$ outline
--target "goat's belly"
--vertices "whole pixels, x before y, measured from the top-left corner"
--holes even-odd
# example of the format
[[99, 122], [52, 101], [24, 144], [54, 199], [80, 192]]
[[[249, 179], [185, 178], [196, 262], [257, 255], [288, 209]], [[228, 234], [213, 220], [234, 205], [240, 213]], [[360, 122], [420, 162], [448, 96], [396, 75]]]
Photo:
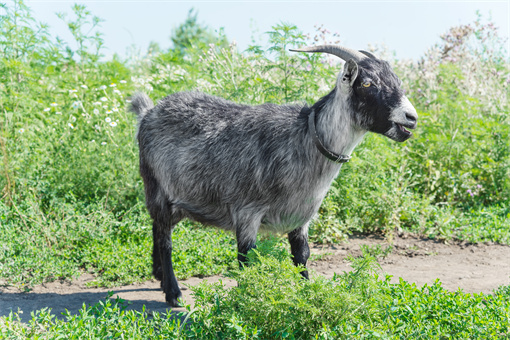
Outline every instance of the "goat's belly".
[[308, 224], [317, 212], [320, 206], [322, 199], [317, 199], [316, 195], [307, 195], [306, 199], [294, 197], [290, 197], [285, 201], [280, 201], [278, 206], [271, 207], [262, 218], [260, 229], [261, 231], [277, 233], [287, 233]]
[[290, 232], [308, 223], [313, 216], [314, 212], [310, 212], [309, 214], [298, 213], [292, 214], [282, 214], [274, 216], [266, 215], [262, 221], [260, 228], [261, 231], [275, 233], [282, 233], [282, 234]]
[[293, 224], [295, 225], [289, 224], [261, 224], [260, 231], [263, 232], [267, 232], [277, 234], [285, 234], [290, 232], [298, 228], [304, 224]]

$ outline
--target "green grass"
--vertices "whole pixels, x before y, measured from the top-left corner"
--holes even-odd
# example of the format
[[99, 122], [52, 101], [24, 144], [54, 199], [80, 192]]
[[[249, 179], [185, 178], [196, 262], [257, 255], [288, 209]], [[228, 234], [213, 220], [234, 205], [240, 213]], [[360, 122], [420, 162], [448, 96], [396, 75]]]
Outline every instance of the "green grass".
[[[92, 285], [109, 286], [143, 281], [152, 278], [152, 231], [151, 222], [143, 204], [138, 202], [129, 212], [116, 213], [104, 210], [104, 205], [100, 203], [77, 210], [77, 205], [63, 205], [51, 208], [59, 212], [51, 220], [41, 221], [35, 212], [31, 215], [19, 215], [15, 213], [16, 208], [8, 208], [4, 205], [0, 205], [0, 217], [2, 224], [0, 231], [0, 239], [9, 241], [0, 250], [0, 277], [8, 278], [8, 282], [29, 289], [31, 285], [61, 279], [71, 279], [85, 271], [96, 275], [97, 279]], [[212, 228], [207, 229], [188, 222], [182, 222], [174, 229], [173, 238], [175, 252], [173, 258], [178, 278], [183, 279], [193, 276], [218, 274], [236, 266], [236, 245], [232, 235]], [[19, 225], [21, 218], [24, 222]]]
[[196, 306], [180, 316], [155, 313], [149, 316], [145, 311], [125, 311], [126, 301], [105, 299], [92, 306], [84, 306], [78, 315], [67, 314], [57, 319], [47, 309], [33, 314], [29, 324], [22, 324], [15, 313], [0, 319], [0, 334], [4, 339], [37, 338], [96, 339], [115, 338], [138, 339], [330, 339], [507, 339], [510, 335], [510, 286], [502, 287], [491, 294], [466, 294], [461, 291], [449, 292], [443, 289], [440, 282], [419, 287], [401, 280], [398, 284], [391, 284], [388, 277], [378, 277], [375, 259], [365, 251], [363, 257], [350, 259], [354, 271], [337, 275], [331, 280], [318, 276], [309, 281], [303, 280], [284, 249], [279, 244], [272, 244], [270, 248], [251, 253], [251, 265], [243, 270], [232, 270], [229, 275], [238, 281], [238, 287], [227, 289], [220, 282], [213, 284], [204, 283], [192, 288]]
[[[75, 42], [57, 42], [33, 18], [27, 5], [17, 0], [5, 6], [0, 23], [0, 115], [0, 277], [3, 283], [29, 290], [32, 285], [55, 280], [71, 280], [85, 271], [95, 276], [94, 286], [111, 286], [146, 280], [151, 277], [152, 225], [143, 203], [143, 185], [138, 172], [135, 117], [125, 109], [134, 90], [146, 91], [155, 101], [176, 91], [198, 90], [247, 104], [312, 102], [329, 92], [339, 72], [339, 65], [331, 65], [319, 54], [290, 54], [287, 49], [316, 41], [303, 35], [296, 26], [277, 24], [267, 36], [268, 41], [241, 53], [222, 36], [205, 36], [219, 42], [211, 47], [199, 36], [186, 36], [192, 46], [101, 60], [103, 42], [97, 19], [82, 6], [74, 6], [72, 15], [65, 19]], [[368, 135], [355, 151], [351, 162], [343, 166], [310, 229], [310, 240], [319, 243], [339, 243], [351, 233], [382, 233], [390, 239], [396, 229], [435, 238], [510, 244], [510, 115], [508, 89], [510, 68], [495, 28], [479, 19], [469, 27], [451, 28], [421, 60], [412, 62], [388, 59], [403, 82], [403, 86], [419, 113], [419, 124], [413, 138], [402, 145], [376, 135]], [[183, 327], [171, 317], [123, 311], [122, 303], [102, 302], [96, 306], [84, 308], [80, 316], [68, 316], [68, 321], [53, 320], [49, 311], [40, 311], [29, 325], [21, 325], [14, 316], [0, 319], [2, 337], [64, 338], [99, 338], [124, 336], [128, 338], [180, 337], [269, 338], [432, 338], [508, 338], [508, 286], [489, 296], [444, 292], [439, 283], [419, 288], [404, 282], [392, 286], [385, 278], [377, 279], [369, 269], [327, 280], [301, 281], [279, 239], [267, 238], [259, 242], [260, 263], [238, 273], [234, 235], [185, 221], [176, 226], [174, 237], [174, 260], [177, 277], [231, 273], [241, 284], [230, 292], [219, 286], [201, 286], [194, 291], [201, 307], [187, 318], [192, 326]], [[329, 39], [322, 32], [317, 32], [318, 41]], [[267, 319], [261, 312], [270, 313], [272, 322]], [[199, 25], [193, 19], [187, 25]], [[451, 39], [463, 33], [463, 39]]]

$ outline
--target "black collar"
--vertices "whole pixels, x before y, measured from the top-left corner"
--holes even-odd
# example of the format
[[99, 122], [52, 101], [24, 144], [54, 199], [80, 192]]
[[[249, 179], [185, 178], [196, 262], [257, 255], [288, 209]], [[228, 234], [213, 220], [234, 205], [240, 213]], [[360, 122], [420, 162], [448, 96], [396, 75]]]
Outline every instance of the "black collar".
[[326, 149], [323, 144], [318, 137], [316, 132], [315, 123], [315, 110], [312, 108], [308, 118], [308, 122], [309, 130], [312, 136], [314, 142], [319, 151], [327, 158], [332, 161], [336, 163], [345, 163], [349, 161], [351, 157], [345, 155], [341, 155]]

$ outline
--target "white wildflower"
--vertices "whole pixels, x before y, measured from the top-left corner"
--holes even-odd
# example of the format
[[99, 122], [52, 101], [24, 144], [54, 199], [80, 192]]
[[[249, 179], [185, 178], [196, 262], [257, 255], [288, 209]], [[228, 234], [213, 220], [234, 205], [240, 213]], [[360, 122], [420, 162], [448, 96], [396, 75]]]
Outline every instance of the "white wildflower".
[[94, 106], [101, 105], [101, 103], [97, 101], [93, 103]]
[[50, 108], [46, 108], [42, 111], [46, 112], [50, 111]]
[[100, 101], [104, 102], [108, 100], [106, 97], [102, 97], [101, 96]]
[[78, 91], [75, 89], [70, 90], [68, 91], [70, 95], [71, 94], [75, 93]]
[[102, 142], [101, 145], [106, 145], [107, 143], [106, 142]]
[[55, 107], [59, 105], [55, 102], [53, 102], [49, 105], [53, 107]]
[[105, 118], [105, 121], [108, 123], [112, 122], [111, 121], [111, 119], [112, 118], [109, 117]]
[[106, 85], [102, 85], [98, 88], [101, 90], [104, 90], [108, 87]]
[[122, 84], [126, 84], [128, 82], [125, 80], [120, 80], [121, 85]]
[[106, 114], [108, 114], [112, 113], [112, 110], [108, 110], [107, 109]]
[[112, 83], [108, 86], [112, 87], [116, 87], [116, 84], [114, 83]]
[[80, 87], [84, 89], [88, 89], [88, 86], [84, 84], [83, 83]]
[[68, 122], [68, 126], [73, 129], [74, 129], [74, 128], [73, 124], [69, 123]]
[[72, 106], [74, 109], [78, 109], [80, 107], [81, 103], [79, 101], [75, 101], [72, 105]]
[[58, 115], [62, 115], [62, 113], [61, 112], [57, 112], [54, 114]]
[[112, 110], [114, 112], [118, 112], [118, 108], [117, 107], [113, 107]]
[[97, 115], [98, 113], [99, 115], [99, 110], [98, 109], [94, 109], [93, 112], [93, 113]]
[[187, 74], [187, 71], [185, 69], [178, 67], [174, 72], [176, 75], [183, 76]]
[[109, 124], [113, 127], [117, 126], [117, 123], [116, 122], [112, 122]]
[[25, 132], [26, 131], [22, 128], [20, 129], [19, 130], [18, 132], [20, 133], [20, 134]]
[[207, 81], [203, 79], [198, 79], [196, 83], [197, 83], [197, 87], [200, 89], [210, 89], [212, 86], [212, 84]]
[[76, 121], [76, 117], [72, 116], [71, 115], [71, 119], [74, 123]]

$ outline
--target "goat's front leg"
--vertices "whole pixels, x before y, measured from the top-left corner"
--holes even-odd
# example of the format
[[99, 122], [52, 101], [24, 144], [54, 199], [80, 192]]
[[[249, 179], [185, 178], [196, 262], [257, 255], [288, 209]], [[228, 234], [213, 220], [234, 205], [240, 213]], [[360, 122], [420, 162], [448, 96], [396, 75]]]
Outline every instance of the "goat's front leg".
[[[288, 233], [288, 238], [291, 248], [291, 253], [293, 257], [293, 261], [296, 266], [303, 265], [306, 269], [306, 264], [309, 257], [310, 253], [308, 242], [308, 225], [306, 225], [291, 231], [293, 232]], [[309, 278], [307, 269], [300, 272], [305, 279]]]
[[236, 233], [238, 252], [238, 258], [240, 269], [246, 264], [248, 259], [246, 255], [251, 249], [256, 248], [256, 239], [259, 226], [251, 224], [253, 225], [244, 225], [236, 227]]

